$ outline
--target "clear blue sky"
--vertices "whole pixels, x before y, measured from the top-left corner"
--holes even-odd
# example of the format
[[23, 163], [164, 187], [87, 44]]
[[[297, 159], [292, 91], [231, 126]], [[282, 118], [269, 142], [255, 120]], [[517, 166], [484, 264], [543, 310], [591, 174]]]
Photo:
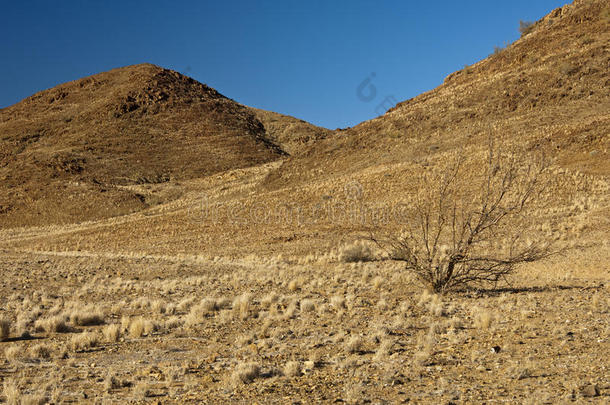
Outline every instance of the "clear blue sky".
[[[438, 86], [448, 74], [485, 57], [497, 46], [517, 40], [519, 20], [535, 20], [567, 2], [558, 0], [454, 1], [363, 0], [191, 1], [26, 1], [4, 0], [0, 9], [0, 108], [13, 104], [35, 92], [78, 78], [125, 65], [148, 62], [183, 72], [243, 104], [292, 115], [329, 128], [346, 127], [374, 117], [377, 105], [390, 94], [401, 101]], [[366, 102], [357, 96], [357, 86], [374, 71], [372, 83], [378, 92], [373, 100]]]

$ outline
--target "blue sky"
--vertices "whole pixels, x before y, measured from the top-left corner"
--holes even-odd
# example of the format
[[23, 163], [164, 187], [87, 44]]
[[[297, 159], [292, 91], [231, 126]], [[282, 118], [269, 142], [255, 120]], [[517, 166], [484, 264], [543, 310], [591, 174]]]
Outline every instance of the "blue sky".
[[[0, 14], [0, 56], [0, 108], [11, 105], [32, 94], [64, 82], [122, 66], [148, 62], [185, 73], [243, 104], [292, 115], [329, 128], [348, 127], [378, 115], [380, 104], [388, 95], [402, 101], [438, 86], [448, 74], [487, 56], [495, 48], [518, 39], [519, 20], [535, 20], [568, 2], [555, 0], [467, 1], [345, 0], [211, 1], [19, 1], [4, 0]], [[358, 98], [358, 86], [372, 74], [376, 95], [371, 99], [370, 86], [364, 86]]]

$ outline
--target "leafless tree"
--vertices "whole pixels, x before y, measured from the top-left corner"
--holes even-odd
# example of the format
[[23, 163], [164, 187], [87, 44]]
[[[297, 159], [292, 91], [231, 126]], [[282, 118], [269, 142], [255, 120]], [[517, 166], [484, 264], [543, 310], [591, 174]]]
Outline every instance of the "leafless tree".
[[458, 155], [449, 163], [423, 176], [418, 192], [414, 199], [411, 219], [402, 235], [381, 240], [373, 236], [372, 240], [388, 251], [391, 259], [403, 262], [406, 270], [415, 274], [417, 278], [436, 292], [444, 292], [452, 288], [485, 284], [495, 285], [512, 273], [519, 264], [539, 260], [554, 253], [548, 240], [535, 240], [532, 234], [524, 235], [523, 224], [527, 224], [530, 205], [544, 188], [543, 178], [549, 167], [543, 157], [520, 158], [515, 153], [500, 153], [491, 140], [486, 162], [478, 167], [479, 175], [472, 176], [473, 169], [470, 163], [470, 173], [466, 172], [464, 155]]

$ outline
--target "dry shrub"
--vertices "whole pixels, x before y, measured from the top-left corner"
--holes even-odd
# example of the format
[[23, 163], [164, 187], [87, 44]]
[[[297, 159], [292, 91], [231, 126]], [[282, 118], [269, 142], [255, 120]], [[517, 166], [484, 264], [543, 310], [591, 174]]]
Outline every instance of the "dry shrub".
[[490, 141], [486, 162], [480, 175], [470, 178], [465, 167], [466, 159], [463, 151], [449, 158], [449, 163], [433, 167], [417, 180], [421, 182], [414, 185], [417, 191], [412, 197], [411, 211], [407, 213], [411, 220], [406, 222], [406, 228], [400, 236], [394, 236], [385, 241], [370, 238], [387, 250], [390, 258], [402, 262], [405, 270], [413, 274], [426, 286], [435, 292], [443, 292], [455, 288], [490, 284], [494, 286], [512, 273], [518, 265], [543, 259], [554, 253], [550, 247], [553, 241], [541, 235], [537, 241], [528, 240], [524, 235], [535, 236], [529, 215], [534, 201], [545, 187], [543, 179], [548, 173], [548, 165], [544, 159], [496, 149]]
[[364, 241], [356, 241], [350, 244], [347, 244], [339, 248], [338, 256], [338, 260], [345, 263], [366, 262], [375, 260], [375, 255], [372, 246], [368, 243]]
[[249, 384], [260, 375], [260, 368], [258, 364], [254, 363], [240, 363], [233, 372], [231, 376], [231, 381], [235, 386], [241, 383], [245, 384]]
[[529, 21], [522, 21], [524, 20], [520, 21], [519, 31], [522, 37], [523, 37], [529, 34], [534, 30], [535, 26], [535, 22]]

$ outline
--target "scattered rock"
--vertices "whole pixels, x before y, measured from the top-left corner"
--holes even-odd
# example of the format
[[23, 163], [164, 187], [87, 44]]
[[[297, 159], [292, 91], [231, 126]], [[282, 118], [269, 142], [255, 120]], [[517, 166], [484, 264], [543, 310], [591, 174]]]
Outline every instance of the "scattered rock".
[[581, 386], [581, 391], [580, 391], [582, 396], [587, 398], [600, 396], [600, 391], [597, 385], [591, 384], [589, 384], [582, 387]]

